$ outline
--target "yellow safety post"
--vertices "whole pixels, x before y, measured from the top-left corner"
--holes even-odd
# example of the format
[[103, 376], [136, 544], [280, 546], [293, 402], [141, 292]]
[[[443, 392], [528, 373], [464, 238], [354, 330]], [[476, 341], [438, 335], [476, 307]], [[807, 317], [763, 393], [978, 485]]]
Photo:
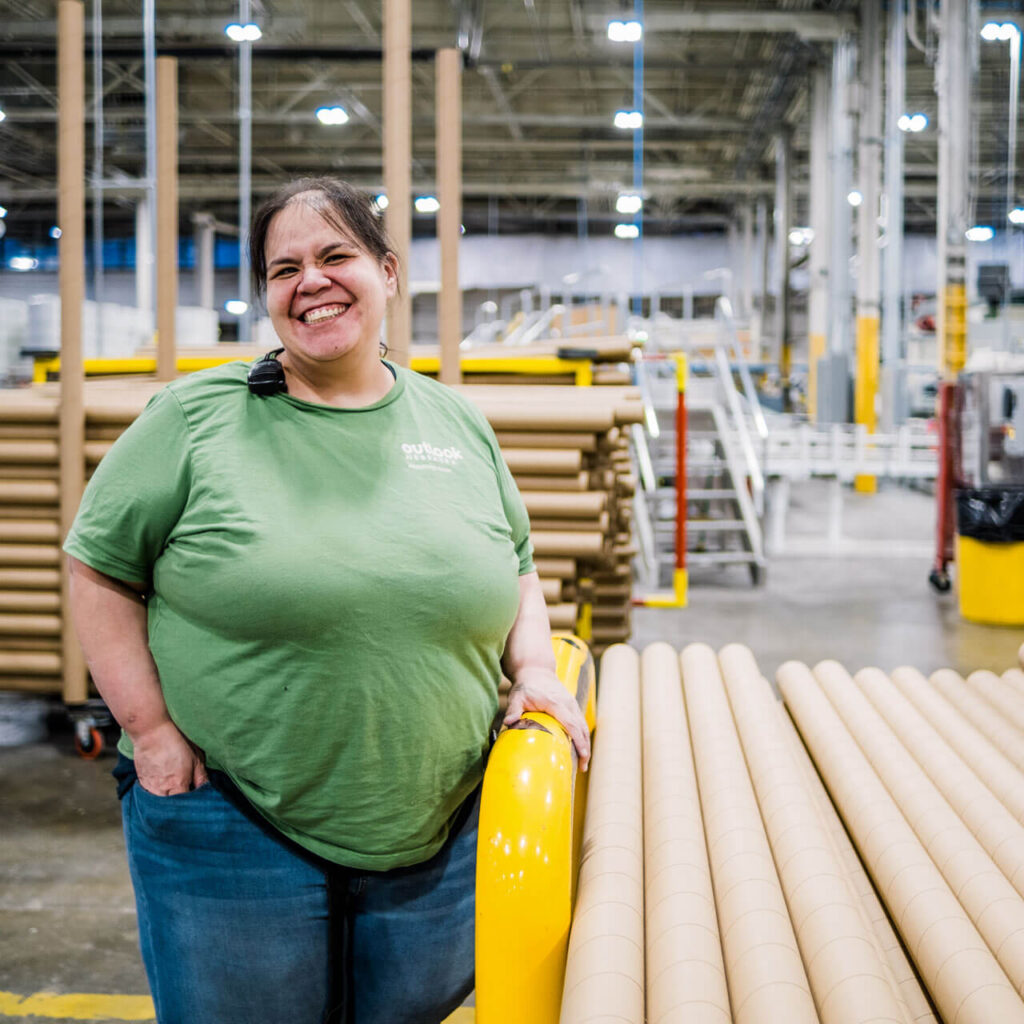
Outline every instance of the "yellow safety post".
[[817, 419], [817, 401], [818, 363], [826, 354], [826, 335], [819, 333], [811, 333], [809, 337], [809, 343], [807, 397], [807, 411], [809, 419], [814, 423]]
[[[855, 423], [864, 426], [869, 434], [875, 433], [877, 426], [876, 397], [878, 393], [879, 381], [879, 321], [878, 317], [862, 316], [857, 318], [856, 331], [856, 346], [857, 368], [855, 387]], [[874, 475], [858, 474], [854, 481], [855, 490], [862, 493], [873, 493], [877, 491], [877, 479]]]
[[967, 302], [965, 285], [960, 282], [946, 285], [942, 299], [945, 314], [943, 331], [941, 339], [941, 369], [945, 378], [954, 381], [965, 366], [967, 350], [966, 338], [967, 334], [966, 321]]
[[[529, 711], [519, 727], [503, 731], [492, 749], [483, 783], [478, 838], [476, 920], [476, 1021], [480, 1024], [522, 1024], [524, 1001], [528, 1001], [530, 1024], [558, 1024], [582, 828], [585, 775], [578, 778], [571, 742], [554, 717]], [[568, 634], [553, 635], [557, 675], [579, 703], [592, 730], [596, 717], [594, 664], [585, 643]]]

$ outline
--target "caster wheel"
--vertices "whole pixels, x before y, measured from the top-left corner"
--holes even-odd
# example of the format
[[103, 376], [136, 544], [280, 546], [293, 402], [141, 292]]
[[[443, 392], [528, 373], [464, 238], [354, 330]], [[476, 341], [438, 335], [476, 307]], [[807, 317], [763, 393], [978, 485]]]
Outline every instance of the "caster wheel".
[[104, 740], [102, 732], [93, 726], [88, 728], [76, 730], [75, 747], [79, 756], [86, 760], [96, 760], [104, 750]]
[[950, 591], [951, 587], [951, 581], [948, 573], [936, 569], [931, 572], [929, 576], [929, 582], [934, 589], [940, 593], [946, 593]]

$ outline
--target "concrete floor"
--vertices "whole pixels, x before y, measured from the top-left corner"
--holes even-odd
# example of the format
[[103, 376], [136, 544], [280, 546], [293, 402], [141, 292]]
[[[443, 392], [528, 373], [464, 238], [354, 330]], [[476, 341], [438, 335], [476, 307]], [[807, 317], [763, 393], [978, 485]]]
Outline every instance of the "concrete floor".
[[[846, 493], [844, 526], [858, 554], [838, 557], [788, 555], [771, 560], [764, 586], [752, 590], [746, 572], [735, 568], [694, 577], [686, 610], [638, 610], [633, 641], [639, 647], [663, 639], [680, 648], [698, 639], [717, 647], [735, 640], [749, 645], [769, 679], [784, 660], [796, 658], [812, 664], [823, 658], [837, 658], [852, 671], [871, 664], [887, 669], [909, 663], [927, 672], [946, 665], [964, 672], [977, 668], [1004, 669], [1014, 664], [1024, 629], [991, 628], [961, 621], [953, 595], [937, 596], [927, 584], [930, 559], [922, 554], [932, 534], [933, 501], [925, 495], [892, 489], [871, 497]], [[15, 997], [42, 992], [143, 994], [147, 989], [136, 947], [133, 901], [124, 861], [117, 804], [109, 774], [113, 758], [85, 763], [74, 754], [70, 733], [64, 731], [43, 742], [0, 750], [0, 1021], [51, 1021], [110, 1020], [51, 1007], [45, 1017], [17, 1010]], [[814, 483], [794, 488], [788, 540], [790, 551], [821, 545], [823, 488]], [[885, 544], [885, 557], [865, 555], [869, 544]]]

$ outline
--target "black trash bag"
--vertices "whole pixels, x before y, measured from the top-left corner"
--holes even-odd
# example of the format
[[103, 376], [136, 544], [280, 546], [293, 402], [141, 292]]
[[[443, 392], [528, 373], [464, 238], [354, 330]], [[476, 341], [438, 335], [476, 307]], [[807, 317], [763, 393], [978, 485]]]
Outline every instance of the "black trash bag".
[[960, 536], [988, 542], [1024, 542], [1024, 489], [1003, 489], [985, 488], [959, 490], [955, 492], [957, 515], [957, 531]]

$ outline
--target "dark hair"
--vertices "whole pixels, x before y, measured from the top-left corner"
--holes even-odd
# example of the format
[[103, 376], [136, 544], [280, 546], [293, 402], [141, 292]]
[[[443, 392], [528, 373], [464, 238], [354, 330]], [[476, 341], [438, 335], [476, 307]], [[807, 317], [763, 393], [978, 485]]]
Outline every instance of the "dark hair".
[[356, 242], [381, 264], [389, 257], [397, 262], [397, 257], [385, 232], [378, 208], [369, 195], [341, 180], [326, 176], [297, 179], [279, 188], [261, 204], [253, 218], [248, 244], [250, 264], [255, 279], [257, 295], [263, 297], [266, 291], [267, 275], [266, 242], [270, 226], [275, 216], [297, 199], [302, 201], [318, 212], [330, 225], [355, 238]]

